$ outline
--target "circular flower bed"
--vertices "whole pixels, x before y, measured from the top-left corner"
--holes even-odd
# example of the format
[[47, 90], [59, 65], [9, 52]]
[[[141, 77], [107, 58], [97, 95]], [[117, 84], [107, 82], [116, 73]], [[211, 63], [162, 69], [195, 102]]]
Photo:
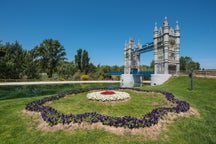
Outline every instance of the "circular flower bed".
[[[172, 93], [162, 91], [146, 90], [142, 90], [134, 88], [130, 88], [130, 90], [132, 90], [140, 92], [151, 92], [160, 93], [164, 95], [168, 101], [172, 102], [172, 103], [176, 104], [175, 106], [171, 107], [162, 107], [154, 109], [150, 112], [146, 114], [145, 114], [140, 118], [133, 117], [129, 116], [119, 117], [112, 116], [108, 116], [94, 112], [87, 112], [80, 114], [67, 114], [61, 113], [55, 109], [51, 107], [43, 105], [45, 104], [45, 103], [50, 101], [57, 100], [66, 96], [67, 95], [77, 94], [79, 93], [86, 92], [94, 90], [99, 90], [96, 88], [91, 88], [93, 89], [88, 89], [76, 90], [65, 93], [59, 94], [53, 96], [42, 98], [44, 99], [37, 100], [27, 104], [25, 108], [26, 110], [40, 112], [43, 119], [45, 121], [51, 125], [51, 126], [56, 125], [59, 123], [65, 124], [74, 123], [80, 123], [84, 122], [95, 123], [100, 122], [104, 125], [106, 125], [118, 127], [125, 127], [132, 129], [134, 128], [149, 127], [158, 123], [159, 119], [161, 117], [169, 112], [173, 112], [177, 113], [182, 112], [187, 112], [190, 108], [190, 104], [185, 101], [177, 100]], [[124, 88], [120, 88], [118, 89], [124, 90]]]
[[107, 90], [105, 91], [100, 91], [88, 93], [87, 96], [88, 99], [91, 100], [104, 101], [102, 102], [109, 101], [116, 101], [128, 99], [131, 96], [127, 93], [125, 92], [115, 91]]

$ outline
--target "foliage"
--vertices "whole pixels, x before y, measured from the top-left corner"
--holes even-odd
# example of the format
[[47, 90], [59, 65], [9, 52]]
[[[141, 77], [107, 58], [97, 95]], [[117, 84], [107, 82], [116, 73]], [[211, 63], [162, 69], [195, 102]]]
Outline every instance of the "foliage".
[[88, 75], [84, 74], [86, 75], [81, 75], [80, 79], [83, 80], [90, 80], [90, 79], [89, 75]]
[[188, 70], [192, 69], [196, 70], [200, 70], [200, 64], [197, 62], [195, 62], [192, 60], [193, 59], [187, 56], [183, 57], [180, 57], [180, 70]]
[[78, 48], [77, 53], [75, 56], [75, 64], [76, 64], [78, 69], [82, 72], [84, 72], [84, 74], [88, 74], [88, 73], [90, 70], [90, 62], [89, 64], [90, 59], [88, 55], [88, 52], [85, 50], [79, 49]]
[[76, 73], [77, 70], [75, 64], [72, 62], [61, 61], [57, 67], [57, 72], [59, 77], [61, 77], [65, 79], [69, 79], [73, 77], [72, 76]]
[[[44, 121], [48, 122], [51, 125], [55, 125], [59, 123], [66, 124], [68, 124], [72, 122], [75, 123], [80, 123], [84, 121], [86, 121], [92, 123], [100, 122], [104, 125], [106, 125], [118, 127], [127, 127], [131, 129], [135, 128], [144, 127], [149, 127], [158, 123], [159, 118], [169, 112], [174, 112], [178, 113], [181, 112], [185, 112], [189, 110], [190, 106], [186, 101], [181, 101], [176, 99], [172, 93], [160, 91], [144, 90], [137, 89], [133, 88], [130, 89], [132, 90], [142, 92], [153, 92], [160, 93], [166, 96], [166, 99], [171, 102], [176, 103], [176, 106], [172, 107], [165, 107], [157, 108], [153, 110], [149, 113], [144, 115], [143, 116], [142, 118], [130, 117], [132, 116], [116, 117], [103, 115], [96, 112], [88, 112], [81, 114], [79, 114], [75, 115], [71, 113], [69, 114], [64, 114], [59, 112], [55, 109], [51, 107], [47, 106], [44, 106], [45, 103], [50, 101], [57, 100], [66, 96], [66, 93], [64, 93], [44, 98], [40, 100], [34, 101], [26, 105], [26, 110], [33, 111], [41, 112], [41, 115]], [[91, 90], [95, 90], [95, 88], [93, 89], [84, 89], [76, 91], [67, 92], [67, 94], [76, 94], [89, 91]]]
[[51, 78], [53, 74], [53, 73], [56, 69], [60, 61], [65, 60], [65, 55], [66, 55], [64, 47], [61, 44], [58, 40], [49, 39], [45, 39], [40, 45], [41, 46], [37, 46], [33, 49], [34, 57], [35, 55], [35, 60], [38, 61], [39, 64], [42, 69], [43, 72], [47, 72], [49, 78]]
[[153, 59], [150, 64], [150, 69], [154, 70], [154, 67], [155, 63]]
[[99, 75], [98, 80], [103, 80], [104, 79], [103, 75]]
[[27, 78], [38, 78], [38, 75], [35, 64], [34, 65], [33, 57], [30, 51], [28, 51], [24, 50], [20, 44], [16, 41], [15, 43], [10, 43], [8, 42], [4, 45], [0, 45], [0, 50], [2, 54], [1, 53], [0, 62], [0, 78], [5, 79], [17, 79], [26, 77]]

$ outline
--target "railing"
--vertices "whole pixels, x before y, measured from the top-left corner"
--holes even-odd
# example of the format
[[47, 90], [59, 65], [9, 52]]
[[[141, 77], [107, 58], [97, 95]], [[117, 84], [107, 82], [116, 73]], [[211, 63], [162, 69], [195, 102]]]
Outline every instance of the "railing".
[[144, 53], [147, 52], [154, 50], [154, 43], [152, 42], [150, 43], [148, 43], [142, 46], [142, 48], [136, 48], [132, 49], [132, 52]]
[[[150, 77], [152, 73], [153, 75], [154, 73], [154, 71], [141, 71], [139, 72], [131, 72], [130, 74], [143, 76]], [[109, 72], [110, 75], [119, 75], [124, 74], [124, 72]]]
[[[201, 77], [216, 78], [216, 70], [195, 70], [193, 71], [195, 76], [200, 77]], [[190, 72], [190, 70], [186, 71], [181, 71], [177, 74], [183, 76], [188, 76]]]

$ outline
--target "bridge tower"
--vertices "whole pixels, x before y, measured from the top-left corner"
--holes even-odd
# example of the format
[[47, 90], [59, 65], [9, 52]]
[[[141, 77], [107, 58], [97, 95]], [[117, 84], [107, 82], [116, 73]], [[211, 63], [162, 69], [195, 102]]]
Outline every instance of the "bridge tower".
[[125, 44], [124, 49], [124, 74], [128, 74], [132, 73], [139, 72], [140, 68], [140, 53], [133, 50], [137, 48], [141, 49], [142, 47], [143, 46], [139, 43], [136, 45], [135, 45], [133, 37], [132, 39], [131, 37], [128, 44]]
[[154, 50], [154, 63], [155, 61], [154, 70], [154, 74], [151, 75], [151, 85], [159, 85], [163, 83], [167, 80], [173, 75], [179, 74], [178, 73], [180, 69], [179, 55], [180, 49], [180, 29], [177, 21], [176, 24], [175, 29], [169, 26], [169, 24], [167, 18], [165, 17], [162, 28], [158, 29], [157, 24], [158, 23], [155, 24], [154, 31], [154, 37], [153, 35], [154, 42], [148, 43], [144, 44], [146, 45], [141, 45], [140, 43], [136, 44], [135, 45], [134, 40], [135, 39], [131, 38], [128, 44], [125, 44], [124, 49], [124, 74], [121, 75], [121, 83], [122, 87], [131, 87], [136, 83], [142, 83], [142, 80], [140, 74], [139, 76], [140, 64], [140, 54], [150, 51]]
[[154, 68], [155, 74], [176, 74], [179, 72], [180, 68], [179, 56], [180, 42], [180, 31], [179, 26], [177, 21], [175, 29], [171, 28], [169, 25], [167, 18], [165, 17], [162, 28], [161, 27], [158, 31], [157, 24], [155, 24], [154, 33], [154, 60], [155, 64]]
[[135, 83], [136, 84], [141, 84], [142, 80], [142, 78], [138, 73], [140, 70], [140, 52], [136, 51], [139, 49], [142, 49], [142, 45], [140, 43], [136, 44], [135, 43], [133, 38], [130, 38], [129, 42], [127, 45], [125, 42], [124, 51], [124, 74], [121, 75], [121, 86], [124, 87], [133, 87]]
[[172, 75], [177, 75], [180, 69], [179, 52], [180, 54], [180, 29], [177, 21], [175, 29], [169, 26], [169, 24], [167, 18], [165, 17], [162, 28], [158, 29], [157, 24], [158, 23], [155, 24], [154, 33], [154, 63], [155, 61], [154, 70], [154, 74], [151, 75], [151, 85], [159, 85], [163, 83], [169, 79]]

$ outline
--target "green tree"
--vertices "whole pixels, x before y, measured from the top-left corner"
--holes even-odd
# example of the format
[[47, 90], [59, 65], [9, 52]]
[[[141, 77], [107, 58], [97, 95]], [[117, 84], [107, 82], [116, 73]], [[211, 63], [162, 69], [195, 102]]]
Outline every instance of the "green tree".
[[28, 79], [32, 79], [39, 78], [39, 74], [37, 66], [35, 60], [34, 62], [34, 57], [32, 51], [25, 51], [24, 55], [24, 59], [25, 63], [24, 61], [23, 66], [24, 69], [22, 73], [22, 75], [27, 77]]
[[192, 68], [195, 70], [199, 70], [200, 69], [200, 65], [199, 62], [194, 62], [191, 57], [186, 56], [184, 57], [180, 57], [180, 70], [190, 70]]
[[61, 61], [59, 65], [57, 67], [57, 72], [60, 78], [61, 77], [65, 79], [68, 79], [72, 77], [75, 73], [77, 70], [75, 64], [72, 62]]
[[64, 48], [58, 40], [49, 39], [45, 39], [40, 45], [41, 46], [36, 46], [33, 51], [35, 58], [35, 59], [39, 64], [43, 72], [47, 72], [49, 78], [51, 78], [53, 74], [56, 70], [57, 66], [59, 63], [61, 61], [66, 59], [65, 57], [66, 53]]
[[23, 50], [22, 46], [16, 41], [15, 43], [11, 43], [7, 42], [5, 45], [1, 45], [1, 50], [0, 50], [2, 54], [0, 58], [0, 76], [1, 78], [12, 79], [17, 79], [22, 77], [21, 74], [22, 73], [24, 69], [23, 65], [25, 62], [25, 50]]
[[80, 71], [81, 72], [85, 72], [83, 73], [88, 74], [89, 70], [90, 72], [90, 66], [89, 68], [90, 64], [90, 59], [88, 55], [88, 52], [85, 50], [79, 49], [78, 48], [77, 53], [75, 56], [75, 63], [77, 67]]
[[4, 45], [0, 45], [0, 50], [2, 54], [0, 57], [0, 78], [9, 79], [30, 78], [38, 78], [38, 74], [36, 68], [36, 67], [33, 61], [33, 57], [30, 51], [28, 51], [24, 50], [20, 44], [16, 41], [15, 43], [10, 43], [8, 42]]
[[82, 72], [82, 49], [78, 49], [77, 52], [77, 54], [75, 56], [75, 64], [76, 64], [78, 69]]
[[85, 74], [89, 74], [88, 73], [90, 70], [89, 66], [91, 65], [89, 63], [90, 59], [88, 55], [88, 53], [85, 49], [83, 52], [82, 59], [82, 70], [83, 70]]
[[155, 63], [153, 59], [150, 64], [150, 69], [154, 70], [154, 67]]

